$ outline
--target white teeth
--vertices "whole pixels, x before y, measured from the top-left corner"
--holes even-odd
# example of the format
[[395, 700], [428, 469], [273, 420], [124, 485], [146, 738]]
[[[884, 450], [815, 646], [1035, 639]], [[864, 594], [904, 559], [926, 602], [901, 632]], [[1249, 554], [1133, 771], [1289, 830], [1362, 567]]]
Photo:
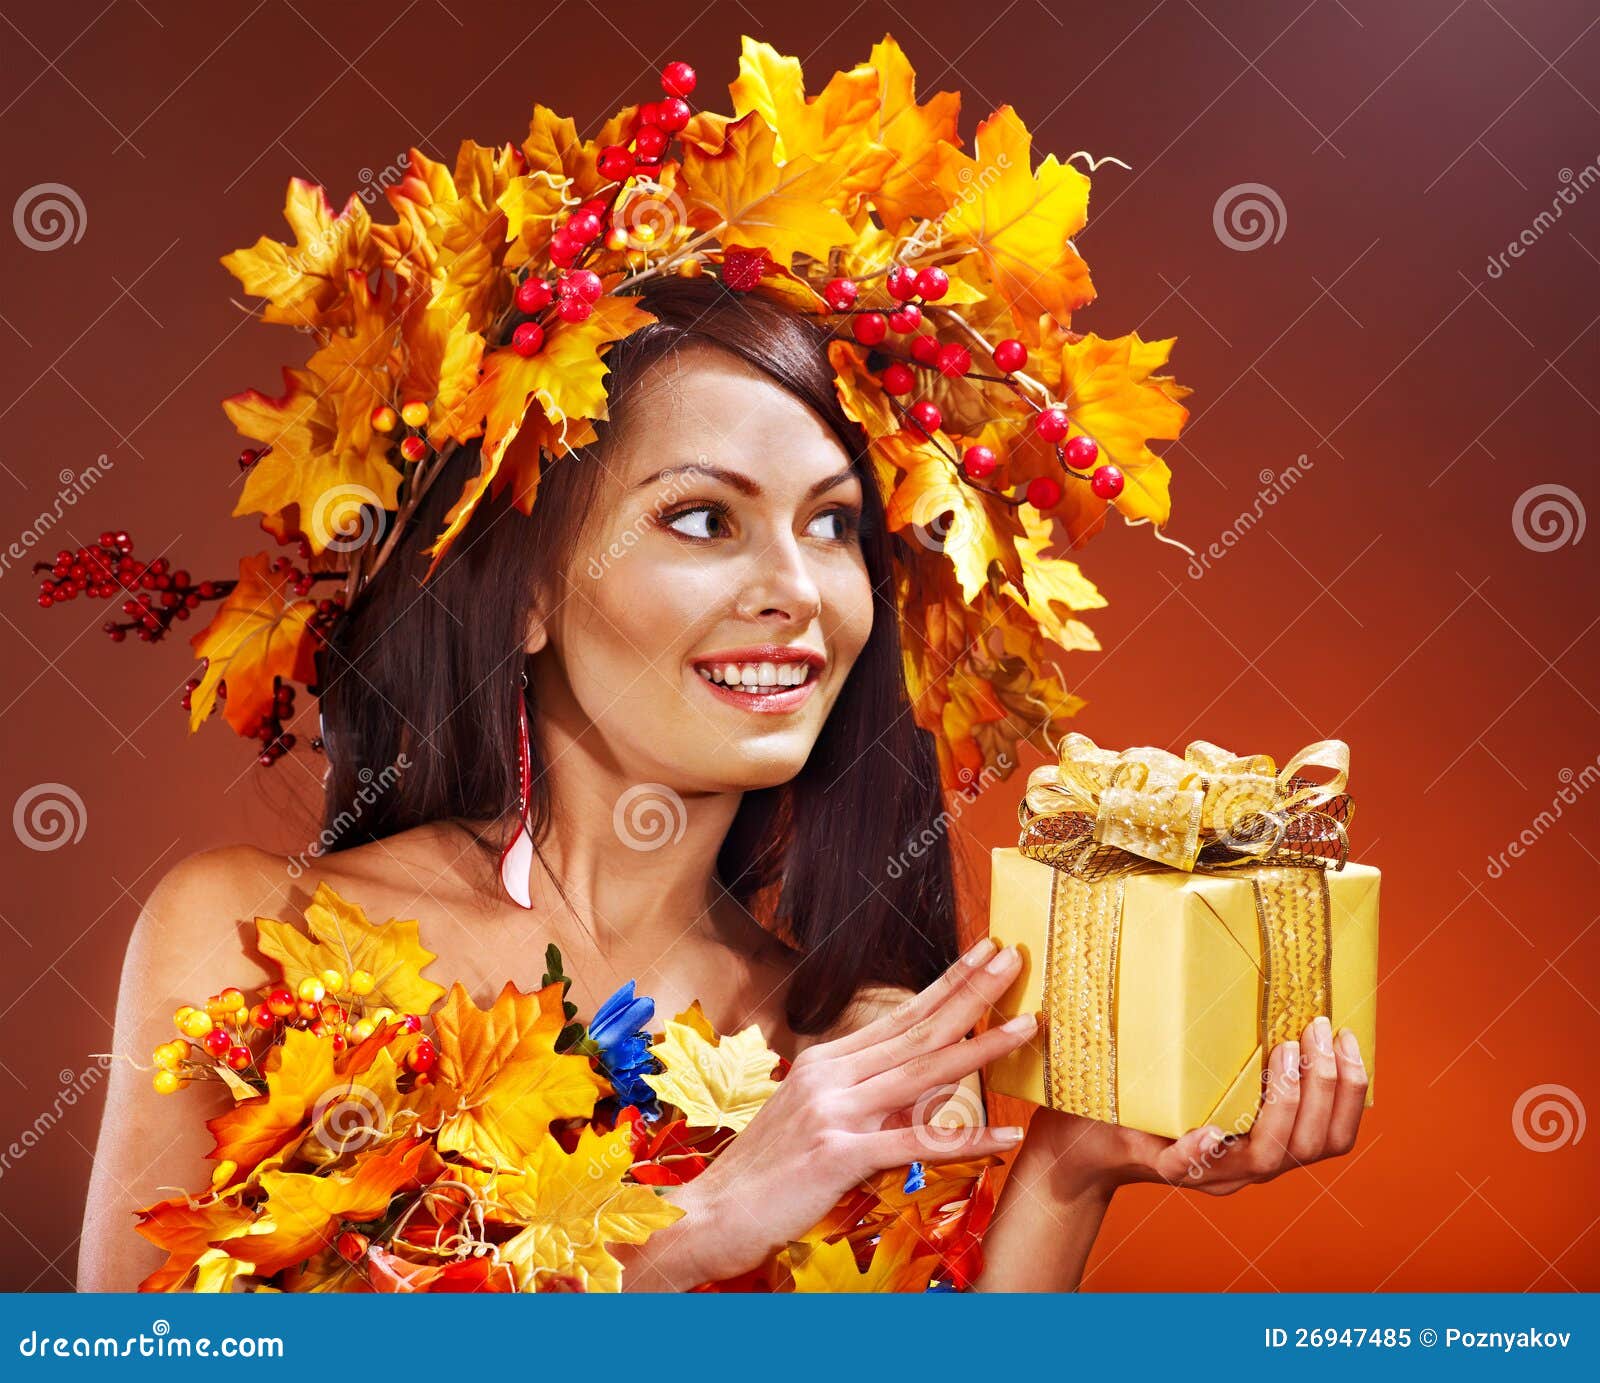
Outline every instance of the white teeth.
[[808, 664], [793, 662], [759, 662], [700, 665], [697, 670], [706, 680], [758, 693], [772, 692], [801, 685], [808, 680], [811, 671]]

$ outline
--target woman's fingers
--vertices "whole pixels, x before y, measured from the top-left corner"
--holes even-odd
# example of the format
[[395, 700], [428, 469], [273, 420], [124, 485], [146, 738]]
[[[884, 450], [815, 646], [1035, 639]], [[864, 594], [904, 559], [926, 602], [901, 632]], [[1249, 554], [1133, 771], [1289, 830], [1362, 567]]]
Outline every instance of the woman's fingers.
[[1356, 1036], [1349, 1028], [1341, 1030], [1334, 1045], [1338, 1070], [1338, 1077], [1324, 1151], [1326, 1155], [1341, 1155], [1349, 1152], [1355, 1144], [1364, 1107], [1368, 1078]]
[[855, 1135], [860, 1163], [874, 1172], [907, 1165], [913, 1161], [936, 1164], [1006, 1153], [1016, 1149], [1025, 1131], [1016, 1125], [991, 1127], [979, 1122], [968, 1123], [958, 1119], [944, 1125], [925, 1123]]
[[1300, 1085], [1300, 1107], [1288, 1145], [1289, 1154], [1295, 1161], [1308, 1162], [1320, 1158], [1324, 1152], [1339, 1074], [1334, 1054], [1331, 1025], [1327, 1016], [1317, 1016], [1306, 1029], [1303, 1038], [1305, 1058]]
[[[1031, 1012], [1016, 1016], [1004, 1024], [969, 1039], [959, 1037], [947, 1045], [913, 1053], [896, 1065], [866, 1078], [854, 1087], [851, 1095], [867, 1111], [892, 1111], [915, 1105], [930, 1092], [951, 1085], [1029, 1040], [1037, 1030], [1037, 1016]], [[890, 1051], [905, 1042], [905, 1034], [879, 1045], [881, 1051]], [[863, 1062], [872, 1057], [872, 1052], [857, 1054]]]
[[[908, 1021], [892, 1034], [845, 1057], [841, 1068], [847, 1084], [858, 1084], [909, 1063], [921, 1063], [932, 1054], [960, 1042], [980, 1020], [992, 1013], [999, 998], [1012, 986], [1021, 967], [1021, 954], [1014, 946], [995, 951], [986, 961], [958, 976], [937, 1007]], [[1014, 1039], [995, 1048], [983, 1060], [990, 1060], [1017, 1045]], [[920, 1077], [924, 1086], [935, 1082], [930, 1075]], [[948, 1078], [954, 1079], [978, 1067], [972, 1066]]]
[[[852, 1055], [900, 1034], [939, 1010], [952, 997], [963, 992], [999, 949], [989, 937], [985, 936], [928, 987], [891, 1008], [890, 1012], [831, 1042], [820, 1042], [809, 1049], [821, 1058]], [[962, 1032], [974, 1025], [968, 1022]]]
[[1218, 1159], [1226, 1155], [1227, 1147], [1221, 1130], [1209, 1125], [1191, 1131], [1171, 1142], [1157, 1153], [1150, 1165], [1155, 1177], [1174, 1184], [1201, 1182], [1207, 1176]]

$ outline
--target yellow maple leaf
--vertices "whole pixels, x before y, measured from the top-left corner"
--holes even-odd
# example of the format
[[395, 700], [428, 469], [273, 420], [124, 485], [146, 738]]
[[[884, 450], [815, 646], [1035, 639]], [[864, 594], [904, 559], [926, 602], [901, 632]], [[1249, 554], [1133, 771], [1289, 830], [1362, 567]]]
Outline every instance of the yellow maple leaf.
[[891, 530], [913, 529], [912, 538], [932, 550], [942, 550], [956, 573], [964, 600], [970, 602], [989, 584], [991, 565], [997, 563], [1002, 574], [1016, 572], [1020, 558], [1005, 541], [1005, 527], [1016, 525], [1010, 510], [961, 480], [954, 463], [937, 446], [905, 433], [874, 440], [874, 448], [892, 459], [902, 473], [887, 507], [886, 518]]
[[724, 127], [721, 146], [709, 149], [689, 141], [684, 147], [681, 167], [689, 222], [698, 230], [716, 232], [721, 243], [766, 249], [781, 268], [790, 269], [795, 252], [825, 260], [831, 247], [852, 238], [850, 226], [836, 206], [848, 189], [842, 185], [846, 169], [801, 155], [781, 164], [776, 159], [776, 136], [757, 111], [752, 111]]
[[598, 170], [599, 151], [608, 144], [625, 142], [624, 130], [637, 107], [627, 107], [618, 113], [593, 141], [580, 140], [573, 120], [535, 103], [528, 134], [521, 145], [531, 171], [512, 179], [497, 200], [506, 217], [505, 265], [514, 268], [542, 255], [548, 245], [555, 219], [579, 201], [595, 196], [605, 183]]
[[482, 376], [456, 412], [459, 439], [481, 426], [483, 433], [479, 469], [445, 517], [445, 526], [428, 552], [437, 562], [467, 523], [480, 500], [495, 479], [506, 450], [528, 418], [535, 413], [554, 425], [580, 426], [580, 420], [608, 418], [604, 380], [608, 370], [603, 357], [610, 345], [657, 319], [637, 306], [638, 298], [607, 294], [600, 296], [590, 317], [581, 322], [556, 321], [549, 329], [540, 352], [525, 358], [508, 348], [491, 352], [484, 358]]
[[331, 968], [346, 974], [363, 969], [373, 978], [374, 988], [365, 1001], [372, 1006], [387, 1006], [403, 1013], [426, 1014], [445, 992], [444, 987], [420, 975], [436, 956], [421, 945], [418, 920], [392, 920], [380, 925], [368, 921], [360, 905], [347, 901], [325, 882], [319, 884], [304, 913], [310, 936], [293, 924], [262, 917], [256, 919], [260, 950], [283, 966], [284, 980], [292, 990], [304, 979]]
[[788, 1255], [796, 1293], [888, 1293], [925, 1291], [940, 1256], [923, 1241], [915, 1215], [908, 1213], [891, 1222], [882, 1232], [865, 1271], [858, 1269], [853, 1248], [848, 1240], [821, 1243], [797, 1241], [788, 1246]]
[[519, 1291], [538, 1291], [545, 1277], [576, 1277], [588, 1291], [621, 1291], [622, 1265], [605, 1249], [607, 1244], [645, 1242], [652, 1233], [676, 1221], [684, 1212], [649, 1187], [623, 1182], [632, 1161], [631, 1130], [625, 1125], [603, 1134], [585, 1127], [570, 1155], [548, 1134], [531, 1152], [518, 1173], [494, 1178], [491, 1192], [499, 1207], [494, 1216], [524, 1226], [518, 1234], [499, 1249], [501, 1260], [509, 1264]]
[[223, 408], [241, 436], [267, 445], [271, 449], [251, 466], [232, 514], [236, 517], [254, 513], [277, 516], [298, 505], [299, 523], [314, 553], [320, 553], [355, 529], [361, 507], [369, 503], [385, 509], [394, 508], [402, 475], [388, 460], [387, 442], [371, 431], [370, 416], [350, 434], [341, 434], [341, 393], [310, 370], [284, 369], [285, 393], [276, 399], [252, 388], [224, 400]]
[[441, 1151], [457, 1154], [487, 1169], [516, 1168], [541, 1146], [553, 1119], [591, 1116], [596, 1100], [611, 1091], [586, 1056], [554, 1051], [562, 1025], [559, 983], [535, 995], [525, 995], [508, 985], [490, 1010], [477, 1010], [460, 986], [455, 985], [435, 1024], [439, 1058], [435, 1102], [440, 1122], [437, 1142]]
[[425, 299], [452, 317], [466, 312], [470, 329], [483, 332], [510, 297], [512, 282], [501, 261], [506, 233], [506, 215], [498, 202], [516, 174], [516, 154], [509, 146], [487, 147], [468, 140], [461, 143], [453, 172], [413, 147], [407, 154], [407, 174], [385, 193], [400, 219], [395, 226], [374, 225], [371, 234], [386, 264], [398, 277], [413, 284]]
[[250, 735], [274, 702], [273, 677], [308, 683], [315, 679], [315, 641], [309, 624], [316, 609], [315, 601], [289, 598], [290, 574], [271, 572], [266, 552], [241, 559], [238, 581], [222, 602], [208, 626], [190, 641], [197, 658], [207, 659], [207, 665], [190, 699], [190, 731], [196, 731], [215, 706], [220, 682], [227, 680], [226, 721], [238, 734]]
[[293, 247], [262, 235], [253, 247], [237, 250], [222, 258], [221, 263], [240, 280], [247, 292], [268, 299], [261, 319], [301, 327], [323, 327], [338, 319], [349, 284], [346, 269], [364, 273], [378, 263], [370, 218], [359, 197], [352, 195], [343, 210], [335, 215], [322, 187], [296, 177], [289, 184], [283, 214], [297, 238]]
[[1041, 313], [1048, 313], [1065, 327], [1073, 312], [1095, 296], [1086, 265], [1069, 241], [1085, 225], [1090, 180], [1076, 169], [1048, 156], [1034, 170], [1031, 160], [1031, 136], [1011, 106], [1003, 106], [977, 127], [975, 159], [947, 146], [936, 180], [951, 202], [941, 222], [949, 244], [970, 243], [982, 254], [994, 283], [1015, 314], [1025, 339]]
[[1106, 600], [1074, 561], [1046, 556], [1044, 550], [1051, 542], [1051, 522], [1029, 505], [1019, 510], [1025, 533], [1012, 539], [1023, 561], [1024, 589], [1008, 583], [1004, 588], [1005, 594], [1022, 606], [1047, 636], [1064, 649], [1097, 650], [1100, 646], [1092, 631], [1083, 622], [1061, 616], [1057, 606], [1073, 612], [1106, 607]]
[[[1099, 463], [1115, 463], [1123, 472], [1125, 485], [1113, 505], [1127, 517], [1165, 525], [1170, 515], [1170, 472], [1164, 460], [1147, 446], [1150, 439], [1177, 439], [1189, 413], [1180, 401], [1190, 390], [1152, 372], [1167, 362], [1175, 338], [1146, 343], [1135, 333], [1108, 340], [1093, 334], [1063, 344], [1059, 352], [1059, 394], [1067, 407], [1073, 435], [1086, 434], [1099, 445]], [[1095, 498], [1086, 483], [1070, 482], [1058, 513], [1073, 545], [1079, 545], [1103, 523], [1108, 502]]]
[[476, 384], [485, 346], [484, 337], [470, 329], [467, 313], [458, 313], [453, 319], [441, 309], [408, 303], [405, 336], [407, 358], [397, 394], [404, 400], [421, 400], [430, 403], [429, 430], [446, 437], [454, 434], [457, 412]]
[[776, 158], [784, 163], [801, 155], [842, 169], [841, 186], [848, 191], [876, 188], [894, 162], [895, 154], [873, 139], [880, 98], [878, 71], [866, 65], [834, 73], [822, 93], [807, 99], [800, 59], [780, 55], [774, 47], [745, 35], [743, 39], [738, 76], [729, 88], [737, 116], [756, 111], [774, 133]]
[[438, 1080], [460, 1091], [467, 1100], [473, 1100], [506, 1063], [540, 1057], [563, 1027], [562, 986], [557, 982], [538, 991], [524, 993], [508, 982], [489, 1009], [478, 1009], [459, 982], [453, 985], [433, 1021], [438, 1052]]
[[666, 1024], [665, 1032], [651, 1050], [666, 1065], [663, 1072], [643, 1074], [645, 1080], [660, 1099], [677, 1107], [692, 1128], [743, 1130], [778, 1086], [771, 1073], [781, 1059], [768, 1048], [759, 1025], [753, 1024], [739, 1032], [712, 1042], [694, 1022], [676, 1019]]
[[[892, 153], [893, 159], [872, 191], [872, 201], [887, 229], [897, 232], [908, 219], [939, 217], [948, 207], [948, 198], [938, 184], [938, 173], [948, 155], [947, 149], [961, 144], [957, 131], [960, 94], [942, 91], [920, 106], [915, 99], [915, 72], [895, 39], [887, 35], [872, 48], [868, 62], [878, 77], [879, 99], [873, 138]], [[961, 300], [948, 295], [942, 300], [948, 303]]]

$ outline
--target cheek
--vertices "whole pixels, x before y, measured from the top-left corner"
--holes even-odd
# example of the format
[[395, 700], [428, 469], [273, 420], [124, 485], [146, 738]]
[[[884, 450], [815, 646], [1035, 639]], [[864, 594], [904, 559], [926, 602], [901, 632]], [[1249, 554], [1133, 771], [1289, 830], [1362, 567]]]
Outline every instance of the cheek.
[[[712, 564], [681, 553], [661, 553], [658, 543], [629, 543], [619, 540], [608, 545], [578, 569], [569, 588], [569, 628], [580, 637], [566, 641], [569, 655], [578, 658], [593, 674], [622, 679], [616, 687], [625, 686], [648, 667], [657, 666], [667, 678], [675, 678], [686, 649], [695, 643], [700, 626], [718, 618], [726, 600], [726, 574], [719, 575]], [[655, 679], [644, 678], [634, 690], [642, 690]]]
[[870, 580], [864, 564], [859, 560], [842, 568], [822, 585], [823, 615], [831, 651], [841, 664], [853, 663], [870, 636], [874, 615], [874, 608]]

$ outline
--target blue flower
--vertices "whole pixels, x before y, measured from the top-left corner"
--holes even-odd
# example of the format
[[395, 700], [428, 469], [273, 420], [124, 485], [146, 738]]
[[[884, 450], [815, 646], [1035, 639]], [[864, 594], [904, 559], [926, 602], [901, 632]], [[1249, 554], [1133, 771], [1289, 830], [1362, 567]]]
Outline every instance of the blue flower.
[[914, 1161], [909, 1165], [903, 1186], [903, 1193], [910, 1194], [920, 1191], [926, 1186], [925, 1168], [921, 1161]]
[[635, 995], [635, 981], [630, 979], [601, 1004], [588, 1028], [588, 1035], [599, 1049], [599, 1060], [622, 1105], [635, 1104], [646, 1119], [656, 1119], [660, 1113], [656, 1095], [642, 1077], [659, 1069], [652, 1052], [648, 1026], [656, 1013], [654, 999]]

